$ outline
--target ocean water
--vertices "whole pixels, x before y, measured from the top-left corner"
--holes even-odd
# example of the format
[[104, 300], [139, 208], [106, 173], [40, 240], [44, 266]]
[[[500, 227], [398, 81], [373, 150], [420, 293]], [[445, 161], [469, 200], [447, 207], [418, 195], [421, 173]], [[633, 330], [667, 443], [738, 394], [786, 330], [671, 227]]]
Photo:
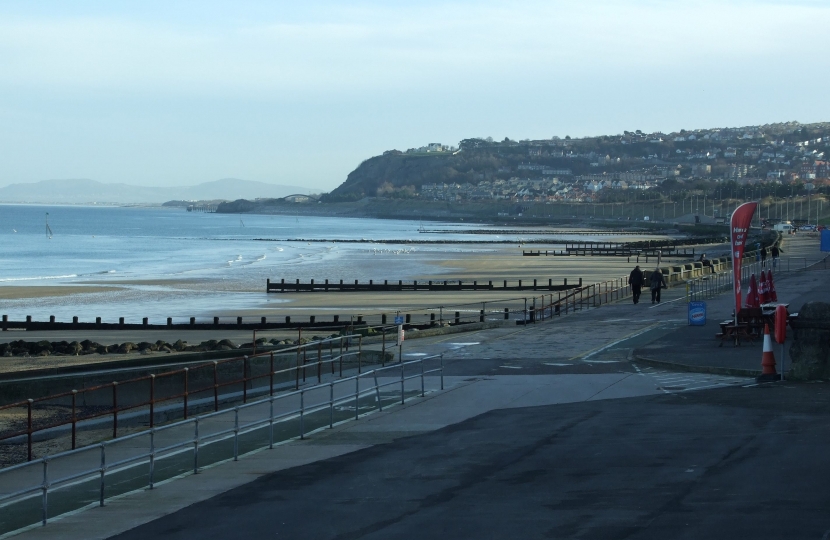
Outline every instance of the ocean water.
[[[430, 252], [446, 255], [492, 250], [485, 245], [445, 244], [438, 245], [343, 243], [336, 240], [482, 240], [507, 239], [520, 242], [519, 235], [436, 234], [422, 233], [418, 229], [467, 230], [484, 226], [467, 224], [329, 217], [212, 214], [188, 212], [180, 208], [12, 205], [0, 205], [0, 287], [63, 285], [80, 287], [118, 285], [118, 290], [79, 295], [0, 301], [0, 312], [15, 320], [31, 314], [35, 320], [44, 320], [53, 314], [60, 320], [71, 320], [72, 315], [89, 322], [98, 316], [111, 321], [122, 315], [130, 320], [171, 316], [175, 319], [274, 304], [282, 301], [264, 293], [266, 279], [360, 279], [411, 279], [437, 270], [426, 261]], [[324, 239], [332, 242], [305, 242], [298, 239]], [[561, 241], [591, 237], [562, 237]]]
[[[281, 271], [298, 266], [315, 266], [315, 271], [325, 273], [326, 261], [333, 262], [347, 254], [356, 255], [374, 250], [399, 250], [413, 247], [383, 245], [258, 241], [285, 239], [434, 239], [471, 238], [467, 235], [423, 235], [418, 232], [419, 222], [324, 217], [239, 215], [191, 213], [181, 209], [151, 208], [0, 205], [0, 285], [26, 285], [182, 278], [221, 278], [245, 281], [245, 270], [254, 267]], [[445, 229], [459, 226], [452, 224], [429, 224]], [[46, 232], [47, 219], [52, 235]]]

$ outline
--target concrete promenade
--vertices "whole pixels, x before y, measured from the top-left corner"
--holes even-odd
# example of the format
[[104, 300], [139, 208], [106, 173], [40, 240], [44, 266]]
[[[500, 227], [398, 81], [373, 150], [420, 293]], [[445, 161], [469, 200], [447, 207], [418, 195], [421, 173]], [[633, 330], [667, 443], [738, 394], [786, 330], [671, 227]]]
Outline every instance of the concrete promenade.
[[[140, 491], [22, 533], [15, 538], [298, 538], [785, 538], [830, 538], [830, 467], [824, 452], [830, 441], [830, 394], [825, 383], [801, 384], [787, 382], [759, 386], [748, 376], [706, 373], [708, 368], [760, 369], [761, 344], [716, 347], [717, 321], [731, 313], [730, 293], [709, 301], [709, 324], [701, 328], [686, 327], [686, 308], [680, 288], [665, 291], [663, 303], [652, 306], [646, 296], [638, 306], [625, 301], [527, 327], [506, 327], [405, 342], [404, 359], [444, 352], [447, 389], [295, 441], [148, 490]], [[806, 299], [822, 299], [828, 271], [813, 271], [777, 277], [778, 297], [796, 311]], [[659, 362], [640, 362], [639, 355]]]

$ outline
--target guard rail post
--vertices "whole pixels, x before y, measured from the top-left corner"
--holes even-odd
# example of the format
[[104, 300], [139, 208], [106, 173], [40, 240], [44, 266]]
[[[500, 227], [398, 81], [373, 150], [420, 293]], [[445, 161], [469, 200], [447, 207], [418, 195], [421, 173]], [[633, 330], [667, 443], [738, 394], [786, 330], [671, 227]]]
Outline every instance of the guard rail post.
[[198, 466], [199, 442], [199, 418], [197, 415], [194, 419], [194, 442], [193, 440], [194, 448], [194, 456], [193, 473], [197, 475], [199, 471]]
[[48, 477], [48, 457], [44, 457], [42, 462], [43, 466], [42, 491], [42, 525], [45, 526], [47, 521], [48, 515], [48, 490], [49, 486]]
[[425, 397], [425, 391], [424, 370], [424, 364], [423, 359], [420, 363], [421, 373], [420, 377], [421, 381], [421, 397]]
[[359, 379], [360, 381], [359, 375], [355, 377], [355, 384], [356, 382], [355, 391], [355, 420], [357, 420], [359, 416]]
[[305, 389], [300, 391], [300, 408], [299, 412], [300, 430], [300, 439], [303, 440], [304, 438], [304, 395]]
[[274, 396], [271, 394], [269, 402], [269, 449], [273, 449], [274, 443]]
[[[296, 353], [295, 376], [295, 390], [299, 389], [299, 384], [300, 362], [300, 346], [298, 345]], [[342, 357], [342, 340], [341, 342], [341, 359]]]
[[269, 383], [269, 395], [273, 397], [274, 385], [274, 354], [272, 350], [270, 353]]
[[239, 408], [234, 406], [234, 426], [233, 431], [234, 435], [233, 448], [233, 460], [238, 462], [238, 452], [239, 446], [238, 442], [239, 432]]
[[117, 438], [117, 422], [118, 416], [117, 393], [117, 388], [118, 384], [115, 380], [112, 384], [112, 399], [113, 421], [113, 438]]
[[73, 389], [72, 392], [72, 398], [71, 435], [71, 449], [75, 450], [76, 446], [76, 426], [77, 422], [76, 405], [77, 390]]
[[155, 429], [151, 427], [150, 434], [149, 464], [149, 473], [148, 484], [150, 490], [154, 489], [154, 479], [155, 457]]
[[441, 354], [440, 357], [440, 388], [443, 392], [444, 388], [444, 371], [443, 354]]
[[322, 383], [321, 382], [322, 366], [322, 342], [318, 340], [318, 353], [317, 366], [318, 384]]
[[[183, 418], [186, 420], [188, 417], [188, 396], [189, 392], [188, 381], [189, 368], [185, 367], [183, 371], [184, 382], [183, 405]], [[243, 392], [243, 403], [245, 398]]]
[[99, 497], [99, 506], [102, 507], [104, 506], [105, 494], [105, 483], [106, 461], [106, 453], [105, 449], [106, 447], [104, 443], [100, 443], [100, 474]]
[[334, 393], [334, 383], [333, 381], [329, 383], [330, 396], [329, 403], [330, 423], [329, 427], [333, 429], [333, 415]]
[[150, 374], [149, 379], [150, 386], [149, 390], [150, 394], [149, 399], [149, 427], [152, 428], [154, 427], [155, 398], [155, 374]]
[[376, 396], [379, 411], [383, 412], [382, 404], [379, 387], [377, 375], [377, 370], [373, 370], [373, 374], [375, 386]]
[[401, 362], [401, 382], [400, 380], [401, 388], [401, 404], [404, 404], [404, 395], [405, 385], [404, 370], [405, 366], [403, 362]]
[[214, 360], [213, 365], [213, 379], [214, 385], [213, 383], [214, 395], [214, 411], [219, 411], [218, 396], [218, 391], [219, 387], [218, 380], [218, 362]]

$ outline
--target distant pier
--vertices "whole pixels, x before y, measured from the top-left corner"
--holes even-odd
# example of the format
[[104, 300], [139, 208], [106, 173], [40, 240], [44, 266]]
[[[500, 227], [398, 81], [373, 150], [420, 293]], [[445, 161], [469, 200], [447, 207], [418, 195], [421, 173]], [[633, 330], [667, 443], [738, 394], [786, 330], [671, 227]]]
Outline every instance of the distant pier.
[[217, 205], [190, 205], [185, 209], [189, 212], [216, 213]]

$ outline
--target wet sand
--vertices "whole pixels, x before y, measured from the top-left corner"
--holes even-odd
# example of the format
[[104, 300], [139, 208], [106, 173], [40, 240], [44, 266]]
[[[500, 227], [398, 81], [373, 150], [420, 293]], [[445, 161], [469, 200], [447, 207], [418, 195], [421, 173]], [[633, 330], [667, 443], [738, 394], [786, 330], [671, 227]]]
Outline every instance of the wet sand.
[[[0, 286], [0, 299], [15, 300], [30, 298], [63, 297], [70, 302], [73, 295], [83, 296], [98, 293], [123, 292], [136, 287], [159, 287], [185, 291], [234, 291], [255, 293], [250, 305], [227, 309], [219, 305], [209, 313], [193, 313], [198, 317], [314, 315], [326, 316], [338, 314], [342, 317], [366, 313], [377, 313], [400, 310], [423, 310], [439, 306], [452, 307], [492, 302], [496, 304], [514, 304], [517, 299], [542, 295], [543, 291], [502, 291], [496, 290], [431, 292], [291, 293], [265, 293], [265, 283], [242, 286], [221, 280], [185, 279], [130, 280], [91, 282], [81, 285], [47, 286]], [[410, 266], [427, 267], [433, 270], [413, 277], [419, 280], [476, 280], [483, 285], [492, 280], [497, 287], [506, 279], [515, 285], [518, 279], [529, 285], [536, 278], [540, 286], [552, 279], [554, 285], [561, 285], [566, 278], [569, 284], [577, 284], [580, 278], [587, 284], [626, 277], [637, 262], [633, 257], [630, 262], [623, 257], [557, 256], [522, 256], [522, 247], [514, 244], [508, 245], [481, 244], [478, 250], [423, 252], [401, 256], [390, 254], [368, 255], [401, 266], [399, 275], [375, 276], [376, 281], [399, 279], [400, 275], [413, 276], [406, 269]], [[657, 262], [651, 257], [647, 263], [642, 257], [639, 264], [645, 269]], [[720, 247], [708, 246], [707, 250], [717, 256]], [[675, 263], [681, 259], [664, 259], [663, 264]]]
[[109, 292], [123, 290], [123, 287], [98, 285], [84, 285], [70, 286], [6, 286], [0, 287], [0, 300], [17, 300], [31, 298], [62, 297], [72, 295], [78, 295]]

